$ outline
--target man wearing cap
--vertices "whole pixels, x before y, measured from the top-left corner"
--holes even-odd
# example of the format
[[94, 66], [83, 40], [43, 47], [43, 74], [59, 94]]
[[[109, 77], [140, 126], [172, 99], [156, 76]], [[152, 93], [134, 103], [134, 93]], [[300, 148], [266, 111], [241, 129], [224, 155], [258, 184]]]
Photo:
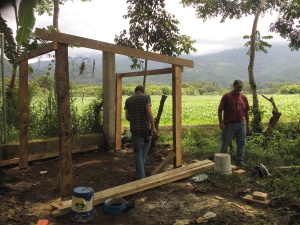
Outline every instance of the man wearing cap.
[[126, 118], [130, 123], [130, 130], [132, 135], [131, 137], [133, 145], [134, 157], [137, 176], [137, 179], [141, 179], [145, 177], [144, 165], [146, 161], [146, 157], [151, 144], [152, 134], [157, 136], [157, 131], [155, 127], [154, 120], [151, 109], [151, 99], [149, 95], [144, 94], [144, 88], [141, 86], [137, 86], [135, 89], [135, 94], [128, 98], [125, 102]]
[[236, 140], [236, 166], [243, 166], [244, 160], [244, 155], [246, 139], [246, 133], [250, 132], [249, 113], [250, 108], [248, 102], [247, 97], [241, 93], [243, 86], [243, 82], [239, 80], [235, 80], [233, 84], [233, 90], [230, 92], [223, 95], [218, 108], [218, 112], [219, 126], [222, 131], [222, 142], [220, 152], [223, 153], [227, 153], [228, 147], [231, 143], [234, 136]]

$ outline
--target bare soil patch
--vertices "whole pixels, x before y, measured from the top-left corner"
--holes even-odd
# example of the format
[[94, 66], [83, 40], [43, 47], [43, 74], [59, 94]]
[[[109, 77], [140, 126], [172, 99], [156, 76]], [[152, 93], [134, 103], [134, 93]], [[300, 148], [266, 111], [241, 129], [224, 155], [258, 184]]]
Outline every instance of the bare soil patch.
[[[213, 212], [217, 214], [218, 220], [214, 219], [207, 220], [207, 224], [226, 224], [218, 222], [221, 215], [224, 215], [224, 211], [229, 212], [228, 216], [232, 216], [236, 218], [236, 223], [229, 224], [251, 224], [255, 222], [257, 217], [263, 214], [264, 209], [260, 208], [254, 208], [248, 204], [242, 202], [238, 196], [233, 195], [221, 186], [211, 183], [207, 183], [205, 187], [199, 187], [198, 183], [193, 182], [192, 177], [161, 186], [129, 196], [123, 198], [128, 202], [135, 202], [135, 207], [119, 215], [110, 215], [105, 213], [103, 204], [95, 206], [95, 212], [93, 220], [84, 224], [119, 225], [142, 225], [174, 224], [176, 220], [189, 221], [190, 224], [194, 223], [199, 217], [208, 212]], [[59, 162], [57, 157], [56, 158], [33, 162], [26, 170], [21, 170], [16, 167], [1, 168], [0, 189], [1, 202], [0, 207], [0, 224], [10, 224], [17, 225], [36, 224], [39, 219], [46, 219], [50, 220], [51, 224], [59, 225], [66, 224], [83, 224], [71, 221], [68, 214], [58, 217], [54, 217], [49, 214], [51, 208], [50, 203], [59, 200], [60, 184]], [[93, 188], [95, 192], [101, 191], [110, 188], [133, 181], [135, 176], [135, 171], [133, 157], [131, 149], [118, 152], [110, 151], [92, 151], [73, 155], [73, 167], [74, 187], [79, 186], [88, 186]], [[167, 145], [166, 148], [153, 152], [149, 153], [146, 168], [146, 174], [149, 174], [169, 153], [170, 149]], [[222, 197], [217, 199], [216, 195]]]

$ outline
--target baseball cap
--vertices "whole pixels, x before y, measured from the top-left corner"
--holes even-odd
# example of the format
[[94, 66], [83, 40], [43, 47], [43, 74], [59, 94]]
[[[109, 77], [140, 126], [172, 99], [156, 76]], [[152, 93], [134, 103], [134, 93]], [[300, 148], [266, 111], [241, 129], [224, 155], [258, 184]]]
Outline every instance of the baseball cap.
[[235, 80], [233, 84], [233, 86], [242, 87], [243, 87], [243, 82], [240, 80]]

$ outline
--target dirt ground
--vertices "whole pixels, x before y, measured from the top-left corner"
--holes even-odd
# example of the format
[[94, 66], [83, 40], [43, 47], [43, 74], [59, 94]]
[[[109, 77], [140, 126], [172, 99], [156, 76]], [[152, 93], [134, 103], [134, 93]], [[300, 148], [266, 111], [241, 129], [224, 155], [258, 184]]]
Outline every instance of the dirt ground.
[[[180, 224], [193, 224], [200, 217], [208, 212], [212, 212], [218, 215], [220, 210], [231, 209], [231, 213], [237, 211], [243, 211], [243, 217], [240, 221], [237, 217], [237, 224], [246, 224], [245, 217], [249, 224], [255, 221], [256, 216], [262, 214], [260, 212], [231, 195], [225, 190], [221, 193], [219, 189], [214, 185], [209, 186], [204, 192], [196, 188], [197, 183], [193, 182], [192, 177], [164, 185], [129, 196], [123, 198], [128, 202], [134, 202], [135, 206], [122, 214], [114, 215], [105, 214], [103, 204], [95, 206], [95, 211], [94, 218], [90, 221], [83, 224], [112, 225], [144, 225], [173, 224], [177, 221]], [[54, 217], [49, 214], [51, 208], [50, 203], [57, 201], [59, 198], [60, 187], [59, 162], [57, 158], [32, 162], [27, 170], [21, 170], [16, 167], [1, 168], [0, 187], [0, 194], [1, 198], [0, 211], [0, 225], [24, 225], [28, 224], [32, 225], [37, 224], [38, 219], [46, 219], [50, 220], [50, 224], [60, 225], [64, 224], [82, 224], [84, 223], [74, 222], [69, 218], [69, 214], [58, 217]], [[95, 192], [100, 191], [133, 181], [135, 176], [135, 170], [133, 162], [133, 152], [129, 149], [120, 152], [108, 151], [91, 151], [84, 153], [73, 154], [73, 167], [74, 187], [79, 186], [88, 186], [93, 188]], [[146, 174], [149, 174], [169, 153], [170, 149], [168, 147], [164, 149], [149, 153], [146, 168]], [[226, 224], [224, 223], [214, 223], [214, 219], [209, 219], [206, 224]]]

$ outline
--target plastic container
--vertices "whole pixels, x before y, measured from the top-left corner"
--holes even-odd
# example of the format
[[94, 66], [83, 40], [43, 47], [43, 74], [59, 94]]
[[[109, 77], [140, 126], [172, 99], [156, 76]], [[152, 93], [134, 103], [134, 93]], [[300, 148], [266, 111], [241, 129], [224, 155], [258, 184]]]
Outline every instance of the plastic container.
[[224, 153], [217, 153], [215, 154], [214, 155], [214, 163], [215, 161], [214, 169], [215, 173], [226, 174], [232, 174], [231, 161], [230, 154]]
[[109, 214], [120, 214], [125, 211], [126, 207], [126, 203], [125, 199], [118, 197], [113, 197], [106, 200], [105, 199], [104, 206], [104, 211]]
[[86, 222], [92, 220], [94, 216], [94, 190], [90, 187], [77, 187], [73, 189], [72, 204], [70, 213], [70, 217], [73, 221], [80, 222]]

